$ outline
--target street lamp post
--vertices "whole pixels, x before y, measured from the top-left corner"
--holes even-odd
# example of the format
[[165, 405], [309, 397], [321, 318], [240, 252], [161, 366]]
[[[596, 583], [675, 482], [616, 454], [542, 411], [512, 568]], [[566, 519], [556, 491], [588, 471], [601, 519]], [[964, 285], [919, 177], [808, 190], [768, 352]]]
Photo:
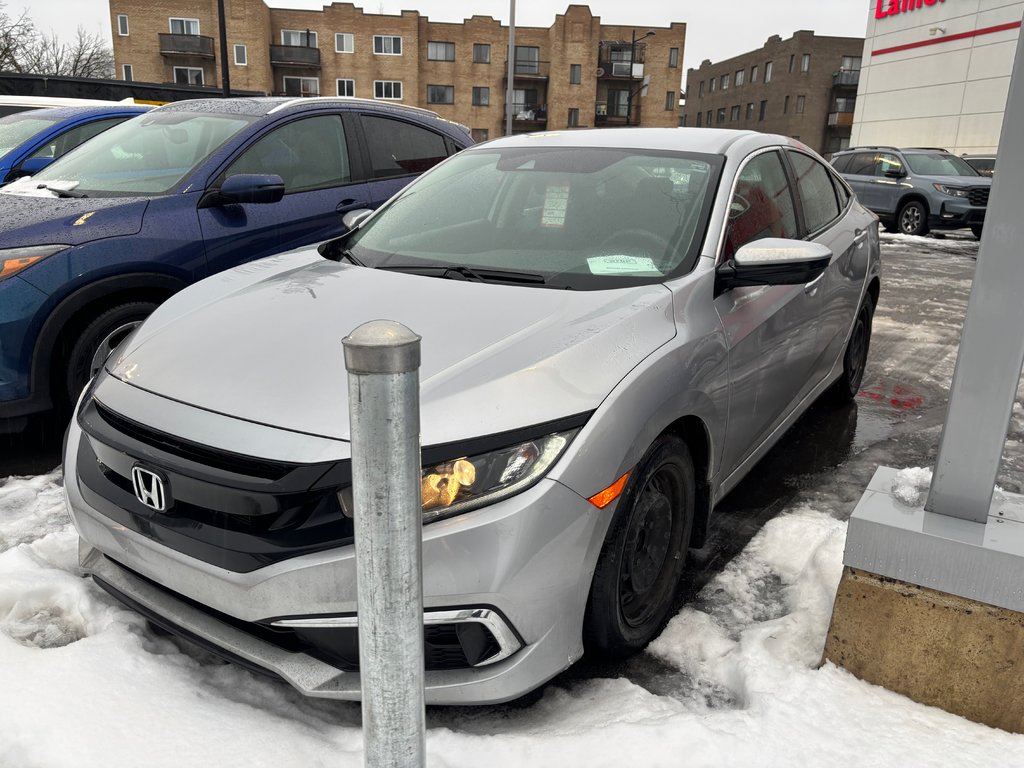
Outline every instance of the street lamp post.
[[652, 29], [639, 38], [635, 37], [635, 30], [631, 30], [631, 37], [630, 64], [628, 79], [626, 125], [631, 126], [631, 120], [633, 93], [633, 75], [636, 43], [656, 34]]

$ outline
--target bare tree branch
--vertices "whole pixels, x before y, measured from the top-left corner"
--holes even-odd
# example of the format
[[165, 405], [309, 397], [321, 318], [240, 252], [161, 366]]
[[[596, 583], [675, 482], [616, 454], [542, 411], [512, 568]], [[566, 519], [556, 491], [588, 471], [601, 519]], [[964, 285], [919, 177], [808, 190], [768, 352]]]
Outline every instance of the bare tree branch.
[[74, 40], [70, 43], [64, 43], [53, 32], [48, 36], [34, 34], [16, 54], [20, 72], [77, 77], [108, 78], [114, 76], [114, 65], [113, 52], [101, 35], [87, 33], [83, 27], [79, 26]]

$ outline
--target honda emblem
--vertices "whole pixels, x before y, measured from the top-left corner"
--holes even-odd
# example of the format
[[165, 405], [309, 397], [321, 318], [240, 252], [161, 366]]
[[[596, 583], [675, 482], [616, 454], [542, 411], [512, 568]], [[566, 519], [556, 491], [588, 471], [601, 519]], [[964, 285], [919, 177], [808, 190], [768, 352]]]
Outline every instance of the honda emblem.
[[133, 488], [136, 498], [144, 505], [156, 511], [161, 512], [165, 511], [167, 498], [163, 480], [158, 474], [140, 465], [134, 465], [131, 472]]

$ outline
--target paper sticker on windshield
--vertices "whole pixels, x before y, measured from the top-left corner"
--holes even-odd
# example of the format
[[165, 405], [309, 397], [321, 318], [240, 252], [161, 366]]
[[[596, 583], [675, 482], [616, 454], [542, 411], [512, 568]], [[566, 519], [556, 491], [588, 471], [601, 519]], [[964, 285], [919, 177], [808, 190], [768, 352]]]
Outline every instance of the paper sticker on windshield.
[[545, 190], [544, 204], [541, 221], [542, 227], [560, 228], [564, 226], [570, 187], [563, 185], [548, 185]]
[[656, 267], [653, 260], [649, 257], [622, 255], [605, 255], [587, 258], [588, 266], [592, 274], [605, 275], [660, 275], [661, 273]]

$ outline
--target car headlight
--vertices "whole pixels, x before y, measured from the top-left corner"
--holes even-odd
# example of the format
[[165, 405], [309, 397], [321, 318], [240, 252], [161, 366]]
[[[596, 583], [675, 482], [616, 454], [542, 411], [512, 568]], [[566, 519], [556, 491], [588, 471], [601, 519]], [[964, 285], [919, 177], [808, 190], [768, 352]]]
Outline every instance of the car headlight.
[[941, 193], [955, 197], [967, 198], [969, 194], [967, 188], [953, 187], [937, 183], [933, 184], [935, 189]]
[[[481, 454], [457, 457], [446, 461], [424, 465], [421, 478], [421, 497], [423, 522], [427, 523], [449, 517], [488, 505], [521, 492], [538, 482], [561, 455], [578, 429], [551, 434]], [[353, 512], [352, 491], [348, 486], [341, 494], [344, 513], [351, 516]]]
[[70, 247], [64, 244], [57, 245], [43, 245], [5, 249], [0, 249], [0, 280], [13, 276], [40, 260]]

